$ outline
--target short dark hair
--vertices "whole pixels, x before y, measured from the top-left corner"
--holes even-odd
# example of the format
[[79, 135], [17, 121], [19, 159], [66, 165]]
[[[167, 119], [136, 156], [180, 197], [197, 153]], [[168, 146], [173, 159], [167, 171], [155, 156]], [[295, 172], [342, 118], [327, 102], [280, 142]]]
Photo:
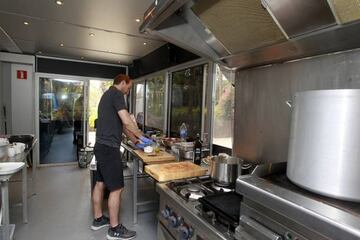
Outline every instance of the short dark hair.
[[132, 81], [129, 76], [128, 76], [124, 74], [119, 74], [114, 78], [113, 83], [113, 85], [117, 85], [121, 83], [123, 81], [127, 82], [125, 83], [127, 84], [131, 82]]

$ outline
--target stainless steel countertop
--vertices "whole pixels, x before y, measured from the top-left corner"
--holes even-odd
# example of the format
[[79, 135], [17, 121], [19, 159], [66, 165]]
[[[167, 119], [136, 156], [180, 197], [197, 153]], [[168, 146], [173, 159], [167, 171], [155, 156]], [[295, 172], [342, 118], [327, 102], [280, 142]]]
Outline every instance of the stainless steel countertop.
[[287, 178], [283, 175], [286, 180], [279, 177], [261, 177], [254, 175], [248, 175], [237, 178], [236, 190], [239, 194], [273, 210], [303, 225], [311, 228], [326, 235], [331, 236], [335, 233], [343, 239], [360, 239], [360, 203], [341, 201], [317, 195], [300, 188], [289, 182], [286, 182]]

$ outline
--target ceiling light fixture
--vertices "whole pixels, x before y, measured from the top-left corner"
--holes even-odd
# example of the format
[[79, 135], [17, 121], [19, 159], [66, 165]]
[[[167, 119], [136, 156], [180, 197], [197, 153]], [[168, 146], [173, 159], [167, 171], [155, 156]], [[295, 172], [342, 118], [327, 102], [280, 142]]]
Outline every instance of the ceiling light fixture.
[[42, 54], [42, 51], [39, 51], [36, 53], [41, 54]]
[[65, 45], [62, 43], [59, 44], [61, 48], [62, 47]]
[[138, 18], [134, 20], [137, 22], [139, 22], [142, 21]]
[[147, 45], [147, 42], [144, 42], [143, 45]]
[[64, 2], [60, 0], [56, 0], [55, 3], [60, 6], [64, 4]]
[[25, 25], [29, 25], [29, 22], [25, 21], [22, 23]]
[[94, 37], [96, 35], [93, 33], [89, 33], [89, 36]]

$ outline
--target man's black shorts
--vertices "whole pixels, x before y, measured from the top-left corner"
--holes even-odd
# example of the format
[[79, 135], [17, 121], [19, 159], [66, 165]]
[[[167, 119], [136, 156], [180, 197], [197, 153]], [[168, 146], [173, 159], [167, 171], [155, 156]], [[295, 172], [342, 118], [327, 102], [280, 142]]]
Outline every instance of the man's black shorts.
[[111, 191], [117, 190], [124, 187], [124, 182], [122, 162], [119, 148], [110, 147], [102, 144], [96, 143], [94, 149], [94, 151], [97, 163], [97, 170], [95, 174], [95, 181], [99, 182], [103, 182], [108, 190]]

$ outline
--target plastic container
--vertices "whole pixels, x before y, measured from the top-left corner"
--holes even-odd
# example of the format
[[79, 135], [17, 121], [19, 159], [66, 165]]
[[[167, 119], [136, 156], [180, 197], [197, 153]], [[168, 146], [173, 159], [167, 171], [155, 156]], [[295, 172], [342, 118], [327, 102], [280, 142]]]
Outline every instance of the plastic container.
[[185, 142], [188, 135], [188, 130], [185, 123], [182, 123], [180, 127], [180, 135], [181, 141]]

